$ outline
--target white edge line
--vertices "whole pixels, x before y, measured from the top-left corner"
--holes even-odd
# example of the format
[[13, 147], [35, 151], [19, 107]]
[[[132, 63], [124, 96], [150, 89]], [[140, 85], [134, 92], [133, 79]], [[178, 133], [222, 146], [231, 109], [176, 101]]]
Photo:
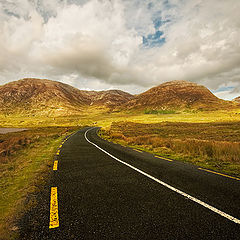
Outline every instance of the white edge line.
[[216, 213], [226, 218], [231, 221], [236, 222], [234, 223], [240, 224], [240, 220], [218, 209], [196, 198], [182, 191], [177, 189], [162, 181], [150, 175], [131, 165], [119, 159], [106, 151], [94, 143], [90, 141], [87, 137], [87, 135], [88, 131], [93, 129], [95, 128], [89, 128], [85, 133], [85, 139], [91, 144], [117, 161], [123, 164], [149, 178], [162, 185], [179, 194], [189, 199]]

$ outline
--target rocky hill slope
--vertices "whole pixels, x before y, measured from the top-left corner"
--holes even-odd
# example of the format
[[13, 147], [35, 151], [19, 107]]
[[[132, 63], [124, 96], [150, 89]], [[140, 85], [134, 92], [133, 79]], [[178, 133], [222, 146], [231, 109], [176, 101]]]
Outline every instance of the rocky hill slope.
[[93, 91], [85, 91], [77, 89], [66, 84], [60, 83], [60, 82], [43, 79], [26, 78], [18, 81], [11, 82], [0, 87], [0, 108], [1, 112], [9, 114], [14, 113], [21, 113], [26, 112], [31, 113], [52, 114], [69, 114], [76, 113], [85, 107], [93, 105], [107, 107], [113, 107], [125, 103], [134, 97], [130, 94], [117, 90], [99, 91], [101, 92]]
[[62, 112], [74, 110], [79, 107], [90, 103], [90, 99], [86, 96], [79, 90], [72, 87], [66, 84], [61, 83], [44, 79], [30, 79], [28, 78], [6, 84], [0, 87], [0, 108], [5, 112], [9, 113], [26, 111], [27, 112], [33, 112], [37, 111], [46, 112]]
[[115, 108], [115, 107], [123, 105], [125, 103], [126, 103], [131, 100], [134, 99], [134, 96], [130, 94], [120, 90], [109, 90], [105, 91], [91, 91], [90, 95], [91, 101], [90, 105], [103, 106], [103, 105], [111, 108]]
[[37, 114], [53, 116], [58, 115], [77, 114], [82, 111], [84, 111], [91, 106], [101, 108], [106, 108], [111, 111], [112, 109], [117, 110], [123, 110], [130, 109], [137, 110], [150, 109], [154, 110], [177, 109], [183, 109], [187, 108], [194, 109], [212, 110], [232, 107], [238, 105], [237, 103], [222, 100], [218, 98], [205, 87], [191, 82], [183, 81], [173, 81], [164, 83], [145, 92], [135, 96], [119, 90], [97, 91], [88, 91], [80, 90], [63, 83], [44, 79], [39, 79], [27, 78], [0, 86], [0, 112], [4, 114]]
[[192, 82], [184, 81], [170, 81], [172, 82], [167, 82], [160, 85], [152, 88], [145, 92], [136, 96], [133, 100], [130, 101], [124, 106], [130, 109], [140, 109], [144, 108], [159, 109], [181, 109], [185, 108], [204, 109], [216, 109], [232, 105], [228, 102], [218, 98], [205, 87]]
[[238, 103], [240, 103], [240, 96], [238, 97], [237, 97], [234, 99], [232, 100]]

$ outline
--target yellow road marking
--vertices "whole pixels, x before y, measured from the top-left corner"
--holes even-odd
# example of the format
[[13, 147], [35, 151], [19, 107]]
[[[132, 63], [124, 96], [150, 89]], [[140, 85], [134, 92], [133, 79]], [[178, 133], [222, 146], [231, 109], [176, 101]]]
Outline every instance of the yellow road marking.
[[155, 157], [161, 159], [166, 160], [172, 162], [173, 160], [162, 157], [155, 155]]
[[58, 160], [54, 161], [53, 170], [56, 171], [58, 166], [58, 161], [56, 161]]
[[142, 153], [142, 151], [137, 149], [133, 149], [136, 151]]
[[57, 191], [57, 187], [51, 187], [51, 193], [50, 210], [50, 217], [49, 228], [54, 228], [59, 227], [59, 221], [58, 208]]
[[197, 168], [200, 170], [206, 171], [212, 173], [226, 177], [231, 178], [237, 180], [239, 180], [240, 182], [240, 179], [238, 178], [227, 175], [213, 171], [207, 169]]

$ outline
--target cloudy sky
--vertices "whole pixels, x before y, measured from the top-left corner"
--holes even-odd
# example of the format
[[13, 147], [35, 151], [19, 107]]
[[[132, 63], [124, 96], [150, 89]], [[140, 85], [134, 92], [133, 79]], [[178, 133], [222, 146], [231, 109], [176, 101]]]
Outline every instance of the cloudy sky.
[[221, 98], [230, 99], [240, 95], [240, 0], [234, 0], [0, 0], [0, 84], [26, 77], [46, 78], [67, 83], [81, 89], [91, 89], [98, 90], [118, 88], [133, 93], [139, 93], [153, 86], [172, 80], [187, 80], [205, 85]]

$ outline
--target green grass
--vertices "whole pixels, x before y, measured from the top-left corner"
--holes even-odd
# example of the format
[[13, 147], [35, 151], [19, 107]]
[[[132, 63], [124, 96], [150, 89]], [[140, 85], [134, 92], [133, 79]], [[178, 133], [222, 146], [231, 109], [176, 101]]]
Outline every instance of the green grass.
[[[18, 150], [11, 155], [6, 157], [7, 158], [0, 162], [1, 169], [1, 173], [0, 177], [1, 181], [0, 189], [1, 193], [0, 200], [1, 211], [0, 222], [0, 236], [4, 239], [9, 239], [16, 234], [14, 223], [14, 220], [19, 217], [26, 207], [25, 202], [26, 196], [33, 192], [39, 191], [46, 181], [52, 167], [53, 159], [54, 155], [64, 136], [72, 132], [77, 128], [48, 128], [46, 129], [34, 129], [30, 130], [30, 133], [25, 132], [25, 134], [29, 136], [38, 135], [38, 137], [30, 144]], [[18, 135], [21, 133], [13, 133], [8, 135], [10, 137], [13, 135]]]
[[145, 109], [144, 112], [144, 114], [175, 114], [178, 113], [174, 110], [157, 110], [149, 109]]
[[117, 121], [124, 121], [127, 119], [132, 122], [141, 123], [148, 123], [171, 122], [195, 122], [199, 123], [204, 122], [226, 122], [239, 121], [240, 117], [240, 109], [231, 110], [227, 111], [225, 110], [201, 112], [201, 111], [193, 112], [195, 111], [185, 112], [187, 111], [182, 111], [176, 112], [179, 114], [145, 114], [141, 111], [132, 111], [132, 110], [121, 112], [108, 112], [105, 108], [101, 108], [91, 107], [93, 108], [86, 109], [80, 113], [75, 115], [55, 116], [56, 117], [46, 116], [35, 116], [17, 115], [17, 114], [9, 116], [0, 115], [0, 127], [35, 127], [58, 126], [70, 126], [95, 125], [105, 127], [110, 127], [111, 123]]

